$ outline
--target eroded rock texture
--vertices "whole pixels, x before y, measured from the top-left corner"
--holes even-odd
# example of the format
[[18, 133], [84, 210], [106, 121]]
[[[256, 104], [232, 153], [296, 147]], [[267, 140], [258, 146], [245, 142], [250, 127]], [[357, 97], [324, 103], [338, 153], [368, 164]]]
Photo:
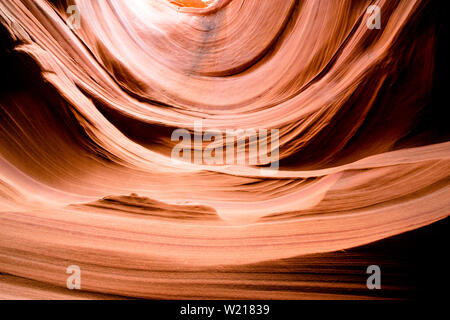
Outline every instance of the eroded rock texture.
[[[441, 31], [438, 20], [430, 19], [438, 5], [424, 0], [335, 1], [303, 0], [134, 1], [116, 0], [1, 0], [0, 10], [6, 79], [0, 99], [0, 272], [10, 275], [0, 292], [15, 292], [14, 286], [28, 288], [34, 294], [53, 297], [63, 293], [46, 289], [49, 284], [66, 287], [66, 266], [79, 265], [82, 271], [82, 289], [102, 294], [154, 298], [266, 298], [345, 297], [341, 295], [303, 293], [298, 288], [304, 280], [278, 272], [290, 267], [291, 258], [352, 248], [418, 228], [447, 217], [450, 209], [450, 142], [442, 111], [433, 98], [440, 70], [436, 66]], [[280, 170], [270, 173], [250, 164], [219, 166], [171, 161], [172, 132], [180, 127], [193, 132], [195, 122], [201, 120], [204, 130], [249, 129], [253, 128], [280, 129]], [[368, 29], [366, 8], [375, 3], [381, 10], [381, 29]], [[75, 3], [81, 16], [80, 28], [69, 28], [67, 8]]]

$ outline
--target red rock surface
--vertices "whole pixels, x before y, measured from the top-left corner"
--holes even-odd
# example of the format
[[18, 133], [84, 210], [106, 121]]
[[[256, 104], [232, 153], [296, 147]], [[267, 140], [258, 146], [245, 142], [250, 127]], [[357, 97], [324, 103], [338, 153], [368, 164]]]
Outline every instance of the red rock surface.
[[[420, 126], [425, 117], [437, 118], [430, 101], [434, 86], [437, 26], [427, 15], [431, 5], [425, 0], [376, 1], [382, 12], [382, 29], [368, 30], [366, 9], [373, 1], [270, 0], [166, 1], [17, 0], [0, 2], [0, 18], [15, 65], [0, 99], [0, 272], [10, 275], [4, 297], [17, 297], [14, 285], [35, 288], [34, 282], [65, 287], [67, 265], [78, 264], [83, 271], [83, 290], [131, 297], [258, 298], [307, 298], [292, 288], [270, 291], [270, 287], [284, 282], [282, 275], [257, 278], [259, 288], [249, 291], [245, 287], [254, 281], [243, 276], [248, 264], [278, 263], [284, 259], [333, 252], [366, 244], [428, 225], [450, 215], [450, 141], [439, 129]], [[178, 128], [194, 130], [194, 121], [202, 120], [204, 129], [238, 129], [263, 128], [280, 130], [280, 170], [269, 175], [251, 165], [207, 166], [200, 164], [171, 162], [171, 133]], [[80, 10], [81, 28], [72, 30], [66, 23], [66, 8], [74, 2]], [[222, 268], [233, 268], [234, 277], [225, 279], [216, 272]], [[204, 278], [197, 281], [187, 274], [204, 269]], [[182, 270], [184, 278], [173, 277]]]

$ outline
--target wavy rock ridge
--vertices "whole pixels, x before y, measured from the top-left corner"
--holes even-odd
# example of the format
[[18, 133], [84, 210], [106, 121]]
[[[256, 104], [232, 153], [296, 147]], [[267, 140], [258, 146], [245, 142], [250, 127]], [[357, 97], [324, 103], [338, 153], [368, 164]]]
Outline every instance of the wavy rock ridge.
[[[223, 267], [245, 270], [247, 265], [355, 247], [421, 227], [448, 217], [450, 205], [450, 143], [447, 133], [421, 125], [425, 115], [433, 117], [430, 99], [435, 79], [437, 24], [426, 18], [432, 4], [423, 0], [375, 0], [382, 12], [382, 29], [368, 30], [366, 10], [374, 1], [271, 0], [165, 1], [16, 0], [0, 2], [0, 17], [15, 72], [0, 98], [0, 271], [11, 275], [65, 287], [67, 265], [79, 265], [83, 273], [83, 290], [132, 297], [273, 297], [261, 288], [249, 295], [241, 285], [248, 281], [237, 274], [231, 282], [212, 275]], [[195, 122], [201, 120], [204, 130], [249, 129], [254, 128], [279, 129], [280, 170], [269, 173], [247, 164], [219, 166], [171, 161], [172, 132], [180, 127], [193, 133]], [[189, 291], [180, 291], [181, 278], [172, 278], [177, 271], [203, 270], [215, 280], [187, 280]], [[75, 3], [81, 15], [80, 28], [69, 28], [66, 8]], [[288, 290], [282, 290], [277, 298], [301, 298]], [[202, 281], [214, 283], [205, 290]]]

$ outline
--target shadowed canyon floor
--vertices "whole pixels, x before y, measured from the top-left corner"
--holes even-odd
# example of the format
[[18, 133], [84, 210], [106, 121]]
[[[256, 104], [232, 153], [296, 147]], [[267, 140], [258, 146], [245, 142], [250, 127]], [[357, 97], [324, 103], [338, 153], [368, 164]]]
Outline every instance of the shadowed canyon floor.
[[[182, 298], [193, 299], [197, 298], [186, 285], [200, 280], [207, 289], [211, 299], [278, 299], [282, 298], [295, 299], [399, 299], [442, 298], [442, 294], [448, 286], [449, 281], [442, 271], [447, 262], [440, 247], [448, 241], [449, 218], [427, 227], [364, 246], [334, 253], [307, 256], [243, 266], [239, 268], [224, 267], [216, 270], [195, 270], [190, 272], [174, 271], [170, 276], [161, 269], [161, 279], [179, 281], [179, 294], [168, 298]], [[123, 297], [90, 293], [83, 291], [71, 290], [34, 281], [3, 274], [0, 278], [0, 299], [123, 299]], [[368, 276], [366, 272], [367, 266], [375, 264], [380, 266], [382, 273], [381, 290], [367, 290], [366, 283]]]

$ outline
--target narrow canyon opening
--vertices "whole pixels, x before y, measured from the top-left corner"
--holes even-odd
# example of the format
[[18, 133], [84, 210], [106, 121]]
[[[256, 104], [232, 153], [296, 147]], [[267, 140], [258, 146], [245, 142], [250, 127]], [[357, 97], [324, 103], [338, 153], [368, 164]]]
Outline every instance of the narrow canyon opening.
[[183, 7], [204, 8], [208, 6], [208, 4], [212, 1], [204, 0], [167, 0], [170, 2], [178, 6]]

